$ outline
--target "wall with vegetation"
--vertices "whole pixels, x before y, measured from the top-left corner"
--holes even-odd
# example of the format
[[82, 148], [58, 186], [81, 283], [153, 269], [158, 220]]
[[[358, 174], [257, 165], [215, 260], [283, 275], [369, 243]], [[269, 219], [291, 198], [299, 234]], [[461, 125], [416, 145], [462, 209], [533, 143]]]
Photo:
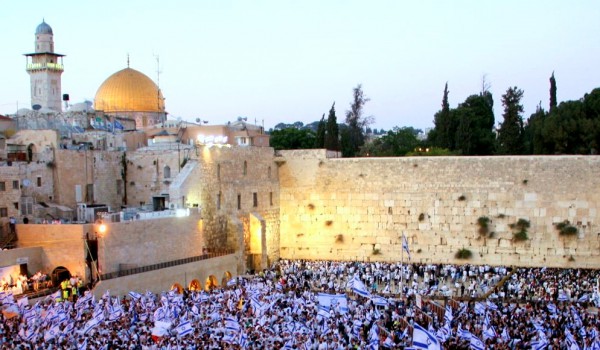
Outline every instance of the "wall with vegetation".
[[[401, 235], [406, 234], [409, 243], [413, 262], [498, 264], [532, 266], [568, 266], [597, 267], [600, 260], [600, 230], [597, 211], [600, 205], [600, 157], [590, 156], [427, 157], [327, 159], [324, 150], [280, 151], [283, 161], [280, 167], [280, 254], [281, 258], [399, 261], [401, 257]], [[567, 235], [561, 235], [555, 224], [569, 220]], [[471, 259], [456, 259], [457, 252], [464, 248], [472, 253]], [[520, 230], [528, 239], [518, 241]]]

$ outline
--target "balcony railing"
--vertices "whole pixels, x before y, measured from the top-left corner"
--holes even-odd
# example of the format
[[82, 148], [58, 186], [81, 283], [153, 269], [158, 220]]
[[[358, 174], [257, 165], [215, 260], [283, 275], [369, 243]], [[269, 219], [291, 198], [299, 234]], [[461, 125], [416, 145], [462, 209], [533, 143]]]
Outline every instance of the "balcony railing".
[[106, 280], [142, 273], [153, 271], [174, 266], [186, 264], [194, 262], [218, 257], [226, 255], [233, 254], [234, 250], [227, 249], [223, 250], [211, 252], [198, 256], [191, 257], [167, 262], [135, 268], [126, 270], [117, 271], [100, 275], [100, 280]]
[[27, 71], [40, 70], [48, 69], [49, 70], [60, 71], [64, 71], [64, 66], [61, 64], [57, 63], [53, 63], [47, 62], [49, 63], [28, 63], [26, 67]]

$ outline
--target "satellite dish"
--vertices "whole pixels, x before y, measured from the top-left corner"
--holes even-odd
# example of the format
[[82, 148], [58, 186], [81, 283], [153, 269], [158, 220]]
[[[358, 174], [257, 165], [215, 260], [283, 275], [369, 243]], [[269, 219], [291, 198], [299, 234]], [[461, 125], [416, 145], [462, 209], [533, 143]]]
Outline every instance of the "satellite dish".
[[34, 104], [33, 106], [32, 104], [32, 109], [36, 111], [39, 111], [42, 107], [42, 106], [38, 104]]
[[195, 122], [196, 121], [198, 123], [202, 122], [201, 121], [201, 119], [200, 118], [196, 118]]
[[25, 187], [31, 186], [30, 185], [31, 183], [29, 179], [25, 179], [22, 181], [22, 185]]

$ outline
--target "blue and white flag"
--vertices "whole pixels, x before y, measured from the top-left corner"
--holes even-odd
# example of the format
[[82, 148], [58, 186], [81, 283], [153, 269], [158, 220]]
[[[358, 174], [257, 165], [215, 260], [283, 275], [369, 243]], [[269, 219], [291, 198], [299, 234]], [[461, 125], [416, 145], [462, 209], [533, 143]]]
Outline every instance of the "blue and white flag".
[[485, 313], [486, 309], [486, 305], [480, 302], [476, 302], [475, 305], [474, 310], [476, 314], [481, 315]]
[[481, 340], [477, 337], [476, 336], [471, 334], [470, 344], [470, 348], [474, 350], [485, 350], [485, 346]]
[[185, 321], [185, 322], [179, 324], [175, 329], [175, 330], [179, 337], [180, 337], [184, 336], [193, 332], [193, 327], [189, 321]]
[[88, 346], [87, 343], [87, 339], [85, 339], [84, 342], [80, 343], [77, 344], [77, 349], [80, 350], [86, 350]]
[[403, 250], [407, 253], [409, 260], [411, 260], [411, 257], [408, 242], [406, 237], [403, 232], [402, 237], [402, 246]]
[[568, 301], [569, 299], [568, 295], [563, 291], [560, 291], [557, 299], [559, 301]]
[[238, 345], [243, 349], [247, 347], [248, 345], [248, 338], [246, 334], [242, 332], [240, 335]]
[[371, 299], [374, 305], [379, 306], [387, 306], [389, 303], [387, 299], [383, 297], [374, 295], [374, 296], [371, 297]]
[[356, 275], [348, 282], [347, 286], [350, 289], [355, 293], [359, 295], [367, 298], [370, 297], [370, 293], [369, 293], [367, 288], [363, 282], [359, 279], [357, 275]]
[[55, 325], [49, 329], [44, 333], [44, 340], [46, 341], [50, 341], [50, 340], [55, 338], [61, 334], [60, 328], [59, 325]]
[[438, 350], [442, 350], [440, 344], [437, 338], [422, 327], [416, 323], [414, 323], [413, 336], [413, 347], [416, 349]]
[[446, 323], [451, 323], [453, 320], [454, 319], [452, 309], [450, 305], [446, 305], [445, 310], [444, 319]]
[[379, 343], [379, 327], [374, 322], [369, 332], [369, 349], [376, 350], [378, 349]]
[[227, 317], [225, 320], [225, 327], [227, 331], [236, 332], [236, 333], [240, 331], [241, 331], [241, 327], [238, 321], [235, 319], [231, 317]]
[[85, 324], [83, 329], [81, 333], [86, 334], [99, 324], [101, 322], [96, 318], [92, 318]]
[[457, 331], [457, 335], [461, 338], [463, 339], [470, 340], [471, 338], [471, 334], [469, 330], [463, 329], [461, 325], [459, 324]]
[[142, 295], [134, 291], [130, 291], [128, 294], [132, 299], [139, 300], [142, 298]]
[[17, 302], [17, 304], [22, 311], [26, 306], [28, 306], [29, 305], [29, 301], [27, 296], [20, 298]]
[[539, 340], [531, 341], [530, 345], [532, 350], [542, 350], [547, 348], [548, 344], [547, 340], [543, 339], [541, 339]]

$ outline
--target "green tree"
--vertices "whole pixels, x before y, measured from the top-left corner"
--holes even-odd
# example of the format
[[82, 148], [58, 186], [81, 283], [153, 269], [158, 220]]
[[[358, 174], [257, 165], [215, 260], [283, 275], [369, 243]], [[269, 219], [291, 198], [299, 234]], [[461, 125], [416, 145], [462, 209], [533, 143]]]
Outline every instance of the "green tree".
[[541, 106], [541, 102], [537, 107], [535, 112], [528, 118], [527, 122], [524, 127], [524, 154], [544, 154], [546, 153], [545, 149], [547, 148], [544, 141], [543, 134], [543, 128], [545, 120], [547, 114]]
[[454, 149], [454, 145], [455, 137], [458, 125], [452, 118], [448, 101], [449, 90], [448, 89], [448, 82], [445, 85], [442, 103], [442, 109], [434, 114], [434, 129], [430, 131], [428, 139], [431, 144], [436, 147], [451, 149]]
[[552, 72], [552, 74], [550, 78], [550, 101], [549, 112], [551, 113], [557, 106], [557, 90], [556, 81], [554, 76], [554, 72]]
[[523, 129], [524, 129], [522, 116], [523, 108], [521, 101], [524, 92], [516, 87], [510, 87], [502, 97], [502, 101], [504, 108], [503, 117], [504, 119], [498, 130], [498, 154], [510, 154], [512, 155], [523, 154], [524, 148], [524, 136]]
[[366, 126], [370, 125], [373, 121], [371, 117], [365, 117], [363, 114], [365, 105], [370, 99], [365, 96], [360, 83], [353, 90], [353, 100], [349, 109], [346, 113], [346, 123], [349, 129], [341, 135], [344, 140], [343, 144], [346, 146], [342, 148], [342, 155], [345, 157], [353, 157], [357, 155], [362, 145], [364, 145], [365, 139], [364, 131]]
[[374, 156], [378, 157], [393, 156], [404, 156], [409, 152], [413, 152], [421, 144], [417, 137], [421, 130], [415, 129], [411, 127], [406, 127], [400, 128], [396, 127], [383, 136], [377, 138], [371, 142], [367, 142], [361, 149], [360, 154], [362, 156]]
[[315, 143], [315, 148], [325, 148], [326, 127], [325, 116], [325, 114], [324, 114], [319, 122], [316, 134]]
[[488, 155], [494, 153], [495, 141], [495, 137], [493, 130], [495, 120], [493, 110], [493, 99], [492, 94], [488, 91], [484, 91], [477, 95], [471, 95], [455, 109], [450, 111], [450, 118], [458, 122], [456, 130], [453, 150], [458, 151], [462, 154], [467, 155]]
[[324, 145], [326, 149], [334, 151], [340, 151], [339, 131], [335, 109], [335, 101], [331, 107], [329, 113], [327, 121], [325, 138]]
[[300, 129], [293, 127], [272, 131], [270, 135], [270, 146], [277, 150], [288, 149], [309, 149], [314, 147], [315, 141], [315, 133], [308, 129]]

